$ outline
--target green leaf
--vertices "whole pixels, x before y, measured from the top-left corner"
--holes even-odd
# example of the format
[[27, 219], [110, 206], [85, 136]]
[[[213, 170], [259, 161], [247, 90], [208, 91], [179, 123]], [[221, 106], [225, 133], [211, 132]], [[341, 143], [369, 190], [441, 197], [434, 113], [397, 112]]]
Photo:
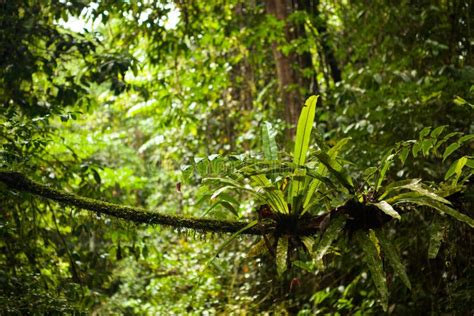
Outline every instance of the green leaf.
[[[393, 190], [409, 189], [410, 190], [419, 193], [419, 196], [423, 196], [446, 204], [451, 204], [449, 201], [433, 192], [429, 191], [428, 189], [424, 188], [422, 184], [418, 180], [420, 179], [412, 179], [409, 183], [405, 185], [401, 185], [392, 189]], [[387, 199], [387, 202], [391, 203], [395, 202], [399, 198], [397, 197], [393, 197], [389, 199]]]
[[308, 252], [311, 253], [313, 252], [313, 247], [315, 243], [315, 239], [313, 237], [307, 236], [303, 236], [301, 239]]
[[405, 147], [401, 150], [401, 151], [399, 155], [399, 158], [402, 164], [403, 165], [404, 165], [407, 158], [410, 150], [408, 146], [407, 146]]
[[421, 149], [421, 147], [422, 143], [419, 141], [417, 142], [413, 145], [412, 150], [413, 157], [417, 158], [418, 153]]
[[309, 147], [309, 143], [314, 120], [317, 100], [319, 96], [310, 96], [306, 101], [304, 106], [302, 110], [298, 121], [294, 151], [294, 156], [293, 163], [300, 165], [304, 165], [306, 158], [307, 152]]
[[390, 153], [393, 151], [391, 150], [383, 157], [382, 167], [379, 174], [378, 175], [375, 184], [375, 191], [378, 191], [385, 177], [385, 175], [389, 168], [395, 155]]
[[430, 136], [434, 138], [437, 138], [443, 131], [447, 125], [443, 125], [441, 126], [440, 126], [436, 128], [431, 132]]
[[355, 234], [355, 238], [362, 249], [365, 255], [365, 261], [371, 273], [372, 278], [377, 289], [380, 295], [381, 301], [381, 305], [386, 313], [388, 309], [388, 291], [385, 274], [384, 274], [382, 261], [377, 251], [377, 247], [369, 237], [366, 232], [362, 231], [357, 231]]
[[326, 230], [323, 234], [320, 241], [314, 250], [312, 254], [313, 257], [317, 266], [320, 270], [324, 270], [323, 258], [329, 250], [331, 245], [333, 241], [337, 239], [344, 226], [346, 221], [346, 217], [342, 215], [339, 215], [334, 218], [330, 219], [330, 222]]
[[262, 140], [264, 155], [267, 160], [278, 160], [278, 150], [277, 145], [275, 139], [276, 132], [274, 131], [272, 126], [270, 122], [265, 122], [262, 126]]
[[445, 150], [443, 154], [443, 163], [446, 158], [447, 158], [456, 150], [460, 147], [460, 144], [458, 143], [452, 143], [452, 144], [448, 146]]
[[405, 266], [401, 262], [399, 255], [396, 249], [393, 245], [391, 241], [389, 241], [383, 233], [379, 232], [377, 235], [381, 245], [383, 252], [387, 258], [390, 264], [407, 288], [411, 289], [411, 283], [406, 272]]
[[399, 220], [401, 219], [401, 218], [398, 212], [394, 210], [392, 206], [388, 203], [385, 201], [381, 201], [377, 203], [373, 203], [373, 205], [377, 206], [378, 208], [388, 215]]
[[474, 134], [467, 134], [469, 135], [465, 135], [460, 138], [459, 137], [458, 143], [461, 144], [474, 138]]
[[289, 196], [289, 200], [292, 204], [294, 207], [296, 202], [290, 199], [293, 198], [298, 197], [301, 193], [304, 187], [306, 173], [306, 169], [302, 168], [296, 168], [293, 174], [291, 184], [290, 182]]
[[463, 134], [459, 132], [453, 132], [444, 136], [442, 140], [438, 142], [437, 143], [434, 148], [434, 151], [437, 151], [440, 146], [446, 142], [451, 138], [458, 135], [459, 135]]
[[[320, 177], [316, 177], [310, 182], [309, 187], [306, 193], [305, 198], [303, 205], [303, 212], [300, 214], [302, 215], [308, 211], [308, 207], [310, 204], [312, 197], [322, 183], [328, 183], [323, 179], [326, 175], [328, 170], [326, 166], [322, 163], [320, 163], [317, 170], [317, 175]], [[328, 156], [330, 160], [335, 160], [335, 159], [342, 148], [351, 138], [349, 137], [342, 139], [334, 146], [328, 151]], [[312, 174], [307, 174], [310, 175]]]
[[250, 176], [257, 186], [259, 186], [261, 198], [265, 200], [271, 207], [274, 211], [285, 214], [289, 214], [288, 204], [285, 200], [284, 195], [282, 191], [274, 187], [271, 183], [266, 177], [266, 176], [261, 174], [261, 175]]
[[287, 267], [288, 245], [288, 236], [284, 235], [278, 239], [276, 254], [276, 262], [278, 275], [280, 276], [286, 271]]
[[442, 214], [445, 213], [458, 220], [463, 222], [467, 224], [474, 229], [474, 220], [470, 217], [457, 211], [454, 209], [444, 204], [426, 197], [404, 197], [398, 200], [397, 203], [412, 203], [429, 207], [437, 210], [441, 212]]
[[329, 172], [333, 174], [342, 185], [351, 192], [353, 191], [353, 182], [350, 176], [346, 174], [346, 173], [342, 171], [342, 166], [335, 160], [330, 158], [330, 156], [323, 152], [319, 151], [315, 153], [314, 154], [323, 165], [327, 168]]
[[468, 161], [468, 157], [466, 156], [464, 156], [459, 159], [453, 162], [446, 173], [444, 178], [445, 180], [449, 179], [452, 175], [456, 174], [457, 176], [455, 180], [456, 183], [462, 173], [462, 170]]
[[428, 252], [428, 259], [432, 259], [436, 258], [440, 248], [446, 232], [447, 228], [447, 223], [440, 216], [436, 216], [434, 220], [430, 226], [430, 238]]
[[431, 129], [431, 127], [424, 127], [419, 134], [419, 138], [420, 140], [426, 136], [427, 135], [428, 135]]
[[429, 150], [432, 148], [436, 141], [435, 139], [427, 139], [422, 141], [422, 146], [421, 144], [423, 154], [425, 157], [429, 154]]

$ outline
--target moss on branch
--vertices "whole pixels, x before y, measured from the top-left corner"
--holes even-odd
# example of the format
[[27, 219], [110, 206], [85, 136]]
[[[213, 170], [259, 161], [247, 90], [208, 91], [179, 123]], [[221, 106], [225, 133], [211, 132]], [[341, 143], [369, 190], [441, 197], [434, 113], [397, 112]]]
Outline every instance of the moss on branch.
[[[177, 228], [184, 228], [208, 232], [235, 233], [249, 224], [243, 221], [235, 221], [201, 218], [162, 214], [150, 211], [140, 208], [119, 205], [94, 199], [84, 197], [74, 194], [54, 189], [48, 186], [29, 179], [24, 175], [18, 172], [8, 171], [0, 171], [0, 181], [6, 184], [9, 188], [24, 192], [30, 193], [62, 203], [66, 205], [73, 206], [100, 214], [105, 214], [137, 223], [164, 225]], [[275, 227], [268, 225], [258, 225], [243, 232], [243, 234], [260, 235], [273, 232]]]

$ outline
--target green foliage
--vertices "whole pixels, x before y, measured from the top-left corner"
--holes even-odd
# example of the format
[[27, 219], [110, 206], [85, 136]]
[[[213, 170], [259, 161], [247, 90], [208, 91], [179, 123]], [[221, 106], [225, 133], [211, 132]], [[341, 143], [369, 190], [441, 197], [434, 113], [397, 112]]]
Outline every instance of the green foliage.
[[[98, 216], [23, 194], [0, 184], [0, 280], [0, 303], [2, 314], [58, 313], [147, 314], [219, 313], [226, 314], [382, 314], [382, 308], [375, 303], [380, 296], [372, 273], [367, 278], [367, 256], [354, 241], [353, 236], [375, 230], [370, 246], [376, 250], [374, 236], [380, 241], [373, 269], [386, 276], [392, 314], [470, 314], [473, 304], [471, 263], [473, 138], [474, 70], [470, 24], [472, 4], [466, 1], [429, 3], [402, 2], [394, 6], [382, 1], [319, 2], [310, 6], [299, 0], [289, 5], [286, 21], [267, 13], [264, 3], [239, 1], [4, 1], [0, 21], [0, 168], [21, 171], [39, 182], [80, 195], [173, 215], [190, 215], [242, 221], [278, 227], [285, 234], [266, 235], [257, 241], [237, 236], [220, 251], [226, 237], [136, 225], [102, 215]], [[288, 100], [295, 103], [294, 114], [307, 96], [320, 93], [310, 136], [304, 132], [298, 157], [306, 156], [302, 165], [297, 161], [287, 131], [294, 127], [286, 119]], [[287, 235], [286, 260], [275, 265], [277, 245], [283, 243]], [[293, 235], [294, 223], [314, 227], [310, 236]], [[294, 74], [289, 83], [279, 78], [285, 69]], [[252, 258], [245, 257], [250, 244], [255, 244]], [[215, 253], [220, 256], [204, 269], [205, 264]], [[382, 273], [379, 268], [381, 258], [385, 264]], [[406, 289], [408, 277], [413, 289]], [[277, 68], [286, 60], [287, 68]]]

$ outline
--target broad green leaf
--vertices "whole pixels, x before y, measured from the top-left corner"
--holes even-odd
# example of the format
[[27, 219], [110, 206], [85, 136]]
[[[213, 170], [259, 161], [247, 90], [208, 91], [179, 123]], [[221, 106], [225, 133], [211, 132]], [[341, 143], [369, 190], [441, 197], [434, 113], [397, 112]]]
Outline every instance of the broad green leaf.
[[284, 235], [279, 238], [277, 243], [276, 258], [277, 271], [279, 276], [280, 276], [286, 271], [287, 267], [288, 244], [288, 236]]
[[457, 211], [449, 206], [432, 199], [425, 197], [403, 197], [396, 202], [399, 203], [412, 203], [425, 206], [435, 209], [441, 212], [441, 213], [445, 213], [458, 220], [463, 222], [467, 224], [474, 229], [474, 220], [470, 217]]
[[358, 231], [354, 234], [358, 243], [362, 249], [365, 255], [365, 261], [371, 273], [372, 278], [377, 289], [380, 295], [381, 301], [381, 305], [386, 313], [388, 309], [388, 291], [385, 274], [384, 274], [382, 261], [373, 242], [369, 237], [366, 232], [362, 231]]
[[447, 226], [446, 222], [439, 216], [436, 216], [434, 220], [430, 226], [430, 238], [428, 252], [428, 258], [431, 259], [437, 258], [436, 257], [438, 253], [446, 232]]
[[431, 127], [424, 127], [419, 134], [419, 136], [420, 140], [426, 136], [427, 135], [428, 135], [431, 129]]
[[401, 219], [401, 218], [398, 212], [394, 210], [392, 206], [388, 203], [385, 201], [381, 201], [377, 203], [374, 203], [372, 204], [376, 206], [386, 214], [390, 216], [399, 220]]
[[262, 126], [262, 143], [263, 147], [264, 155], [267, 160], [272, 160], [270, 161], [278, 160], [278, 150], [277, 145], [275, 139], [275, 134], [276, 134], [270, 122], [265, 122]]
[[339, 215], [334, 218], [330, 219], [329, 225], [323, 234], [318, 244], [314, 250], [312, 254], [313, 257], [317, 266], [320, 270], [324, 269], [323, 257], [325, 256], [334, 240], [337, 239], [344, 226], [346, 221], [346, 217], [342, 215]]
[[412, 151], [413, 157], [417, 158], [418, 153], [421, 149], [421, 145], [422, 145], [421, 141], [416, 142], [413, 146], [412, 149]]
[[443, 144], [448, 140], [454, 136], [460, 135], [463, 133], [457, 132], [453, 132], [444, 136], [442, 140], [437, 143], [434, 148], [434, 151], [437, 151], [439, 147]]
[[399, 157], [400, 161], [401, 161], [402, 165], [404, 165], [410, 151], [409, 147], [404, 147], [401, 151], [398, 157]]
[[443, 125], [441, 126], [440, 126], [436, 128], [431, 132], [430, 136], [434, 138], [437, 138], [443, 131], [447, 125]]
[[457, 182], [462, 173], [462, 170], [468, 161], [468, 157], [466, 156], [464, 156], [454, 162], [452, 164], [448, 170], [445, 175], [445, 180], [449, 179], [452, 175], [456, 174], [457, 176], [454, 182]]
[[443, 154], [443, 163], [446, 158], [447, 158], [456, 150], [460, 147], [460, 144], [458, 143], [452, 143], [452, 144], [448, 146], [445, 150]]
[[422, 150], [423, 154], [425, 157], [429, 154], [429, 150], [432, 148], [436, 141], [435, 139], [427, 139], [422, 141]]
[[387, 258], [390, 264], [407, 288], [411, 289], [411, 283], [406, 272], [405, 266], [403, 265], [401, 261], [398, 253], [392, 242], [387, 239], [385, 235], [381, 231], [377, 235], [384, 254]]
[[465, 135], [460, 138], [459, 137], [458, 143], [461, 144], [474, 138], [474, 134], [467, 134], [469, 135]]
[[293, 162], [299, 165], [304, 165], [306, 158], [307, 152], [309, 147], [309, 143], [314, 120], [317, 100], [319, 96], [312, 96], [307, 99], [299, 117], [296, 134], [294, 153], [294, 157]]

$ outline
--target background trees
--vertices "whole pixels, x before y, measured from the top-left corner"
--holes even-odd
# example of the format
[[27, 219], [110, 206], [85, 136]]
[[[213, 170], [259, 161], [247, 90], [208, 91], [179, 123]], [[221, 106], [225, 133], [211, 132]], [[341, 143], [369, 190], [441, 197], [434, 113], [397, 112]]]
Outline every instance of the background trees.
[[[428, 127], [444, 127], [445, 146], [466, 134], [473, 133], [473, 81], [470, 3], [465, 1], [386, 2], [282, 1], [178, 1], [174, 2], [100, 1], [22, 1], [3, 2], [0, 23], [1, 168], [20, 170], [45, 183], [84, 195], [122, 204], [144, 207], [165, 213], [201, 215], [208, 207], [196, 179], [176, 192], [182, 165], [190, 165], [211, 154], [235, 154], [260, 151], [260, 127], [265, 119], [274, 122], [279, 143], [291, 149], [292, 128], [304, 99], [314, 93], [321, 94], [322, 103], [318, 105], [315, 133], [332, 145], [345, 136], [353, 139], [343, 158], [352, 162], [351, 174], [359, 175], [382, 159], [383, 153], [399, 141], [418, 140], [403, 167], [397, 160], [388, 173], [389, 182], [413, 176], [440, 182], [456, 159], [472, 154], [472, 141], [459, 142], [455, 152], [444, 160], [442, 146], [437, 154]], [[1, 187], [1, 305], [10, 312], [66, 310], [136, 313], [203, 311], [349, 312], [380, 312], [374, 288], [358, 261], [360, 255], [355, 249], [335, 248], [334, 255], [352, 253], [355, 260], [337, 259], [323, 275], [294, 269], [282, 280], [277, 278], [269, 258], [246, 259], [246, 251], [253, 240], [243, 239], [241, 245], [232, 245], [207, 270], [201, 270], [218, 242], [209, 235], [136, 225], [103, 216], [96, 216]], [[392, 311], [403, 314], [422, 311], [467, 313], [472, 305], [472, 255], [472, 234], [468, 227], [418, 211], [402, 225], [390, 227], [401, 237], [397, 239], [414, 286], [412, 291], [405, 290], [396, 276], [390, 284]], [[436, 259], [426, 259], [431, 230], [445, 241]], [[458, 208], [472, 211], [472, 188], [467, 189]], [[241, 205], [241, 217], [254, 211], [256, 206], [249, 202]], [[218, 207], [209, 216], [226, 219], [228, 213]], [[461, 176], [466, 177], [472, 164], [471, 155]]]

